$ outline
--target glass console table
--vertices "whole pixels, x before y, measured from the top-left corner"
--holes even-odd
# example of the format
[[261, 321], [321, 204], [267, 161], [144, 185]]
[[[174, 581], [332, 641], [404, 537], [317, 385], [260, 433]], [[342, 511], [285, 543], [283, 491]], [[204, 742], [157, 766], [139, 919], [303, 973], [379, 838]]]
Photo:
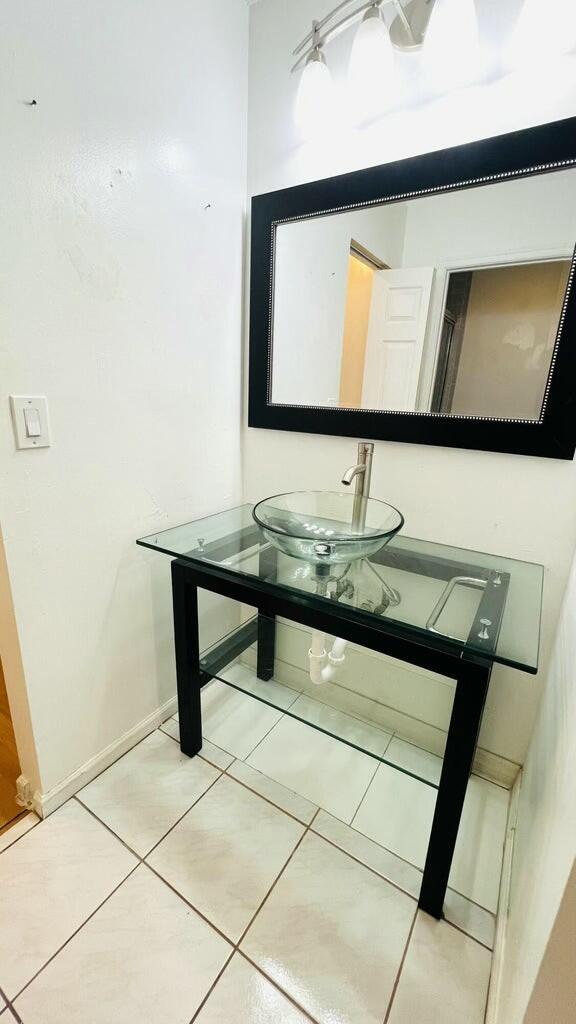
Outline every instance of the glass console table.
[[[138, 544], [172, 557], [172, 584], [181, 751], [192, 757], [202, 748], [201, 688], [254, 644], [256, 648], [256, 676], [263, 681], [273, 679], [278, 616], [455, 680], [455, 692], [419, 899], [420, 908], [440, 919], [469, 778], [471, 771], [493, 663], [501, 663], [534, 675], [538, 667], [543, 570], [539, 565], [405, 537], [401, 534], [370, 558], [330, 568], [330, 575], [319, 588], [316, 566], [279, 552], [271, 545], [253, 519], [250, 504], [142, 538]], [[256, 609], [256, 614], [201, 656], [198, 613], [198, 587]], [[261, 699], [274, 704], [269, 688]]]

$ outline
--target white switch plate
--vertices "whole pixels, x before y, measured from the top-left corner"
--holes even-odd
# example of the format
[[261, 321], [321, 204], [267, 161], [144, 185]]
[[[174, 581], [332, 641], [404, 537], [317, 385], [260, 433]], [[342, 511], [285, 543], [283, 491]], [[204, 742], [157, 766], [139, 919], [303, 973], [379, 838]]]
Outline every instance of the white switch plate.
[[[10, 395], [10, 406], [17, 449], [30, 449], [50, 446], [51, 442], [49, 425], [47, 401], [46, 397], [40, 396], [20, 396]], [[36, 436], [30, 436], [29, 423], [34, 423], [34, 434], [36, 429], [40, 431]], [[37, 413], [37, 425], [34, 413]], [[25, 417], [25, 409], [28, 415]]]

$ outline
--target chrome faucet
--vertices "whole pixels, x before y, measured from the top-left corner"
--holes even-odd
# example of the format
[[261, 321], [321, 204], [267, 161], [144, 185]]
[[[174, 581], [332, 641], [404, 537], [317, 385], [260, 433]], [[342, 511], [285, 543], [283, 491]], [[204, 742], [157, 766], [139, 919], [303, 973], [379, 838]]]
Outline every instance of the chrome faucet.
[[360, 442], [358, 446], [358, 459], [357, 464], [347, 469], [342, 478], [342, 484], [349, 486], [355, 478], [355, 495], [352, 518], [352, 527], [359, 531], [364, 528], [366, 517], [366, 503], [364, 499], [369, 498], [374, 444], [366, 442]]

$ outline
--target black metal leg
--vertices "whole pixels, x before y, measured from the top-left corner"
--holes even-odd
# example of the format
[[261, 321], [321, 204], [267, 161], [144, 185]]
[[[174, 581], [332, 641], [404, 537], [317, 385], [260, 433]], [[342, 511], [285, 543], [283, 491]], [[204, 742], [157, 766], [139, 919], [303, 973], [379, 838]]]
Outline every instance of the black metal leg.
[[183, 753], [191, 757], [202, 749], [201, 689], [203, 673], [200, 668], [198, 606], [197, 586], [190, 582], [188, 569], [177, 561], [172, 561], [172, 584], [176, 663], [180, 737], [180, 746]]
[[[272, 614], [258, 614], [257, 662], [257, 678], [266, 681], [272, 678], [274, 670], [276, 635], [276, 616]], [[276, 581], [278, 553], [274, 547], [270, 546], [260, 551], [259, 558], [259, 576]]]
[[472, 766], [491, 673], [491, 664], [480, 659], [462, 660], [462, 671], [458, 677], [443, 765], [420, 894], [419, 907], [439, 920], [443, 913], [443, 907], [469, 776]]
[[276, 620], [274, 616], [262, 615], [258, 615], [257, 663], [257, 677], [265, 681], [271, 679], [274, 673], [275, 648], [276, 634]]

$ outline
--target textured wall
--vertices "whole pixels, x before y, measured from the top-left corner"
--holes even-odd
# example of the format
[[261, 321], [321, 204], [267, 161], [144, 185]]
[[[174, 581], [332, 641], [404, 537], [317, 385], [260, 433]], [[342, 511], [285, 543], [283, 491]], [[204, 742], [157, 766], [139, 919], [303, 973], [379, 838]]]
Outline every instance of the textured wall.
[[[242, 248], [245, 195], [245, 137], [248, 11], [244, 0], [146, 0], [23, 0], [0, 11], [0, 118], [2, 122], [0, 296], [0, 511], [44, 793], [164, 704], [174, 693], [168, 562], [134, 547], [138, 536], [236, 503], [240, 493], [240, 408]], [[15, 453], [7, 394], [46, 394], [51, 408], [53, 448]]]

